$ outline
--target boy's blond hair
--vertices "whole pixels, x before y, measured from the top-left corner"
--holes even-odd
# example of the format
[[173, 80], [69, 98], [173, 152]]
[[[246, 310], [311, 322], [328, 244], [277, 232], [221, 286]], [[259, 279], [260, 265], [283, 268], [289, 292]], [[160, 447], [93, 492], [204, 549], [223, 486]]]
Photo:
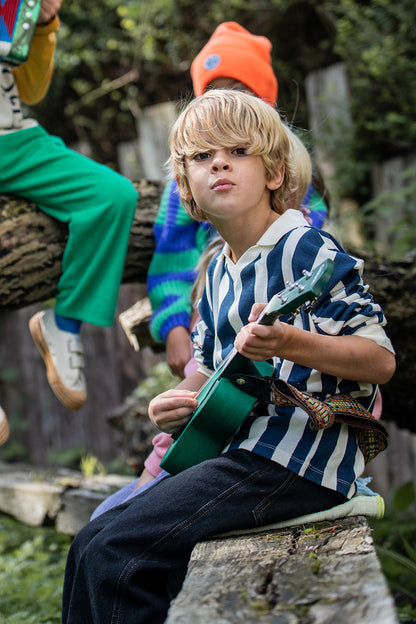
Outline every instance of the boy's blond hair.
[[[289, 128], [282, 123], [279, 113], [272, 107], [257, 97], [235, 90], [216, 89], [207, 92], [189, 103], [175, 123], [171, 131], [169, 143], [171, 155], [168, 161], [171, 176], [177, 179], [179, 191], [188, 192], [189, 188], [185, 160], [201, 152], [215, 149], [245, 147], [249, 154], [259, 155], [262, 159], [265, 167], [267, 181], [271, 180], [279, 169], [284, 168], [284, 181], [279, 189], [270, 191], [272, 209], [281, 215], [288, 207], [299, 207], [302, 199], [311, 181], [311, 165], [307, 150]], [[182, 199], [184, 206], [191, 217], [196, 220], [207, 220], [193, 199], [188, 202]]]

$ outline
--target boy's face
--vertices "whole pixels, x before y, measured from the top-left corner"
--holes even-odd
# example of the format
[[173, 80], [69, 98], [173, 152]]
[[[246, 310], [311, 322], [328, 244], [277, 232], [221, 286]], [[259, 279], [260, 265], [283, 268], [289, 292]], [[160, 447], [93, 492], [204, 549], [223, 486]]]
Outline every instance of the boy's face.
[[185, 165], [188, 181], [188, 189], [181, 188], [181, 197], [188, 202], [193, 198], [204, 215], [218, 227], [222, 222], [243, 220], [248, 224], [251, 218], [258, 218], [262, 212], [269, 214], [271, 209], [270, 200], [270, 191], [279, 188], [283, 182], [284, 173], [283, 169], [277, 171], [272, 180], [266, 180], [266, 170], [262, 159], [259, 155], [248, 154], [246, 148], [238, 146], [234, 148], [225, 148], [201, 152], [185, 159]]

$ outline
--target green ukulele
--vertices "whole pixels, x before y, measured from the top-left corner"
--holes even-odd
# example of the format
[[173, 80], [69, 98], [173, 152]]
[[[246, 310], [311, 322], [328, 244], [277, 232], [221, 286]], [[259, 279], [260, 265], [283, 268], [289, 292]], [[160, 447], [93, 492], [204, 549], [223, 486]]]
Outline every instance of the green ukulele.
[[[201, 388], [197, 396], [199, 405], [189, 422], [181, 432], [173, 436], [174, 440], [160, 464], [163, 469], [173, 475], [201, 462], [217, 456], [232, 438], [254, 407], [258, 399], [245, 393], [243, 386], [237, 387], [231, 382], [230, 377], [236, 374], [264, 377], [272, 375], [274, 367], [267, 362], [254, 362], [240, 355], [234, 347], [221, 365]], [[315, 299], [327, 283], [334, 269], [334, 262], [328, 259], [311, 272], [304, 271], [304, 277], [273, 297], [264, 309], [256, 323], [271, 326], [278, 316], [295, 312], [304, 304]]]

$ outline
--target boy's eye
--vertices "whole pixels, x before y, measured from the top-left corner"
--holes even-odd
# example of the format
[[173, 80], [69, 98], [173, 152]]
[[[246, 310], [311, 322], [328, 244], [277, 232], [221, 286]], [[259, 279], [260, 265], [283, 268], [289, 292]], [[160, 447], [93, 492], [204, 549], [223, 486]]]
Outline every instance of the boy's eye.
[[246, 155], [247, 153], [247, 148], [245, 147], [238, 147], [233, 150], [233, 153], [237, 155]]
[[210, 153], [206, 152], [202, 152], [204, 153], [198, 153], [193, 156], [193, 159], [197, 161], [200, 161], [208, 159], [210, 157]]

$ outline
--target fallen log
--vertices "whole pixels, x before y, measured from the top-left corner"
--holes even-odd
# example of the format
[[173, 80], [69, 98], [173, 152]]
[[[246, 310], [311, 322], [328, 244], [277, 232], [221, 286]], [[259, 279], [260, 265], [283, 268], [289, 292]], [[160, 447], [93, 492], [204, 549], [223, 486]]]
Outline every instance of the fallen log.
[[331, 522], [324, 522], [264, 532], [260, 534], [214, 539], [199, 543], [194, 549], [182, 589], [171, 605], [166, 624], [255, 624], [259, 622], [286, 624], [321, 624], [337, 622], [337, 624], [398, 624], [394, 603], [390, 594], [377, 557], [369, 526], [365, 517], [358, 516]]
[[[61, 270], [62, 257], [67, 237], [67, 227], [41, 212], [35, 205], [22, 198], [6, 195], [0, 195], [0, 310], [11, 310], [21, 308], [33, 303], [42, 302], [54, 297]], [[153, 225], [164, 186], [163, 182], [142, 180], [134, 183], [139, 195], [136, 212], [130, 236], [123, 278], [123, 283], [145, 283], [149, 264], [154, 250]]]

